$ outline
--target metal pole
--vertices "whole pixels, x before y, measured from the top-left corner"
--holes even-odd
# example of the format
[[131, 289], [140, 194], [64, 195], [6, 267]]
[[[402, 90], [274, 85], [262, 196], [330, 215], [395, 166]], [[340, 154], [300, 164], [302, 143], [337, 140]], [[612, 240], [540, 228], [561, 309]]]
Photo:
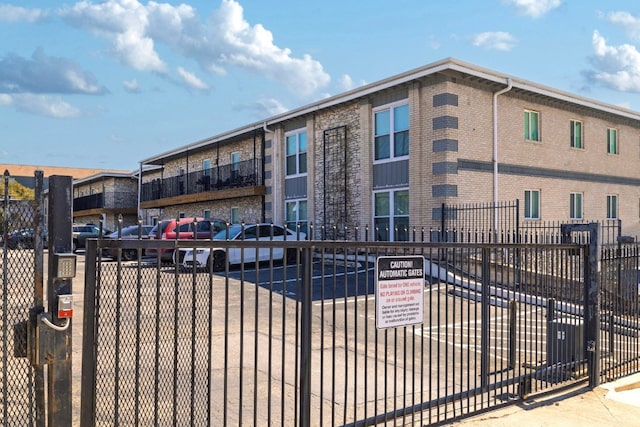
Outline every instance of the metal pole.
[[[35, 202], [36, 207], [34, 229], [34, 242], [35, 246], [34, 261], [35, 278], [33, 307], [30, 313], [30, 321], [33, 326], [38, 315], [44, 311], [44, 206], [43, 171], [37, 170], [35, 173]], [[45, 398], [44, 365], [33, 365], [34, 374], [36, 409], [36, 425], [39, 427], [45, 427]]]
[[82, 367], [82, 377], [81, 381], [82, 399], [80, 422], [82, 427], [88, 427], [95, 426], [96, 393], [97, 335], [96, 291], [97, 273], [97, 242], [89, 238], [86, 245], [85, 258], [85, 273], [83, 319]]
[[481, 298], [481, 380], [481, 386], [485, 391], [488, 386], [489, 382], [489, 372], [490, 324], [490, 315], [489, 311], [490, 299], [490, 264], [491, 250], [487, 247], [482, 247], [482, 281], [481, 285], [482, 289]]
[[[57, 308], [58, 295], [67, 294], [72, 294], [72, 279], [62, 279], [56, 278], [57, 274], [56, 267], [52, 261], [52, 254], [71, 253], [72, 238], [71, 234], [72, 216], [72, 178], [68, 176], [54, 176], [49, 177], [49, 209], [48, 213], [49, 235], [49, 254], [47, 290], [47, 296], [53, 323], [59, 324]], [[48, 386], [47, 390], [48, 426], [53, 427], [62, 426], [66, 427], [72, 425], [72, 381], [71, 358], [72, 324], [64, 332], [56, 333], [53, 354], [53, 360], [48, 362]]]
[[312, 317], [312, 248], [304, 248], [302, 252], [303, 261], [302, 266], [301, 327], [300, 371], [300, 417], [299, 422], [301, 427], [307, 427], [311, 425], [310, 409], [311, 391], [311, 375]]

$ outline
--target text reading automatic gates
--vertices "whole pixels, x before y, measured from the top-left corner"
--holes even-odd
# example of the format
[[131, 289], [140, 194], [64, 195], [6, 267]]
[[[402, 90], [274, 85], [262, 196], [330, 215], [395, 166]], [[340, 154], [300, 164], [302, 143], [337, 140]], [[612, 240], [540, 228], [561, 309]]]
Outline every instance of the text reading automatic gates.
[[376, 268], [376, 328], [381, 329], [406, 326], [423, 323], [424, 309], [424, 256], [384, 256], [377, 259]]

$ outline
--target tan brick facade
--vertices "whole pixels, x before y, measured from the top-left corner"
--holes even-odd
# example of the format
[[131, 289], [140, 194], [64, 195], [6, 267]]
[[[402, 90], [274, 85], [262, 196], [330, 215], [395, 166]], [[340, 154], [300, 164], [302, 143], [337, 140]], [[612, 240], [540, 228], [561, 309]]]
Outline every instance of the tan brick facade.
[[[272, 119], [267, 123], [264, 174], [265, 195], [244, 197], [212, 203], [168, 206], [154, 212], [168, 218], [184, 211], [187, 216], [201, 215], [204, 208], [211, 205], [212, 216], [227, 219], [231, 207], [238, 207], [245, 221], [261, 220], [285, 223], [287, 194], [285, 138], [287, 132], [305, 128], [307, 134], [307, 170], [306, 186], [309, 222], [319, 225], [340, 220], [350, 227], [373, 224], [374, 163], [373, 158], [374, 109], [405, 102], [409, 105], [409, 150], [407, 180], [410, 225], [418, 227], [438, 227], [437, 211], [442, 204], [483, 203], [523, 200], [525, 190], [540, 191], [540, 221], [569, 221], [570, 193], [583, 195], [583, 220], [604, 220], [607, 216], [607, 195], [616, 195], [625, 234], [640, 234], [640, 114], [574, 96], [513, 78], [513, 88], [497, 97], [497, 165], [494, 161], [493, 94], [507, 87], [508, 77], [453, 60], [445, 60], [430, 67], [407, 73]], [[253, 158], [255, 150], [255, 136], [213, 142], [209, 147], [165, 161], [162, 176], [200, 169], [204, 158], [228, 160], [231, 152], [240, 150], [242, 158]], [[325, 131], [346, 127], [346, 162], [326, 159]], [[524, 140], [524, 113], [525, 109], [538, 114], [539, 141]], [[582, 122], [584, 148], [571, 148], [570, 143], [570, 120]], [[618, 154], [607, 154], [607, 128], [617, 129]], [[342, 188], [343, 194], [327, 193], [326, 179], [346, 181], [346, 185], [335, 185], [329, 188]], [[326, 194], [331, 196], [331, 207], [339, 203], [339, 209], [327, 210]], [[144, 181], [159, 176], [157, 171], [144, 175]], [[337, 214], [338, 210], [346, 212], [346, 218]], [[494, 166], [500, 171], [496, 181]], [[520, 220], [525, 220], [522, 207]]]

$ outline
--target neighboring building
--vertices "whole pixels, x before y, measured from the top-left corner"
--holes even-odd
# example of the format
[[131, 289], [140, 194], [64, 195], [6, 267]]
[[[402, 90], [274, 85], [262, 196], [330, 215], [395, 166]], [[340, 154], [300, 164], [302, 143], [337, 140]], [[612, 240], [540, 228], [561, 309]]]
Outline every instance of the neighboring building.
[[80, 179], [103, 172], [118, 173], [130, 173], [129, 171], [121, 170], [109, 170], [90, 168], [77, 168], [48, 166], [28, 165], [14, 164], [0, 164], [0, 172], [8, 171], [12, 179], [29, 188], [35, 189], [35, 179], [34, 174], [37, 169], [43, 171], [44, 179], [43, 185], [46, 190], [48, 187], [48, 176], [55, 175], [70, 176], [75, 179]]
[[640, 228], [640, 113], [570, 94], [453, 59], [446, 59], [288, 112], [142, 161], [141, 166], [156, 165], [157, 171], [143, 172], [141, 206], [146, 223], [157, 217], [208, 216], [234, 221], [267, 221], [334, 226], [376, 225], [390, 229], [373, 237], [383, 240], [406, 240], [407, 234], [394, 232], [394, 227], [439, 227], [442, 203], [453, 204], [521, 200], [521, 221], [572, 221], [622, 219], [624, 234], [638, 235]]
[[131, 173], [115, 173], [103, 172], [81, 179], [73, 180], [73, 222], [82, 224], [89, 223], [99, 224], [102, 219], [104, 228], [111, 230], [117, 230], [119, 217], [122, 216], [123, 226], [134, 225], [138, 223], [138, 176]]

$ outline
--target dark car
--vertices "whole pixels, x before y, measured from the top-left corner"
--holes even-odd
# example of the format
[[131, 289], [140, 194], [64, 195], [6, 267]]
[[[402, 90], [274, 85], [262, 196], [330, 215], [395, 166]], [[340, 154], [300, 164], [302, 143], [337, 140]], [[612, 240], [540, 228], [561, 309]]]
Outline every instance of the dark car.
[[[139, 233], [139, 229], [138, 225], [123, 227], [120, 238], [124, 240], [137, 240], [139, 237], [143, 240], [149, 239], [149, 233], [155, 227], [152, 225], [140, 225], [140, 236]], [[137, 249], [123, 249], [121, 256], [123, 260], [132, 260], [137, 259], [138, 255]], [[103, 251], [103, 256], [113, 258], [117, 258], [118, 254], [118, 248], [105, 248]], [[118, 239], [118, 232], [116, 231], [108, 235], [104, 236], [107, 239]]]
[[[97, 225], [93, 224], [89, 224], [81, 225], [74, 224], [72, 227], [72, 251], [75, 252], [79, 249], [82, 249], [86, 248], [86, 240], [90, 238], [98, 238], [100, 235], [100, 229]], [[103, 237], [111, 233], [111, 231], [104, 229], [103, 228], [102, 233]]]
[[7, 246], [10, 249], [32, 249], [34, 246], [34, 229], [19, 229], [11, 232], [5, 237]]
[[[178, 221], [174, 220], [164, 220], [158, 223], [150, 233], [150, 239], [166, 240], [185, 239], [194, 239], [194, 234], [197, 239], [209, 239], [218, 232], [226, 228], [226, 223], [220, 220], [196, 218], [182, 218]], [[156, 255], [159, 253], [163, 261], [172, 261], [173, 257], [173, 248], [166, 248], [156, 249], [149, 248], [146, 253], [149, 255]]]

